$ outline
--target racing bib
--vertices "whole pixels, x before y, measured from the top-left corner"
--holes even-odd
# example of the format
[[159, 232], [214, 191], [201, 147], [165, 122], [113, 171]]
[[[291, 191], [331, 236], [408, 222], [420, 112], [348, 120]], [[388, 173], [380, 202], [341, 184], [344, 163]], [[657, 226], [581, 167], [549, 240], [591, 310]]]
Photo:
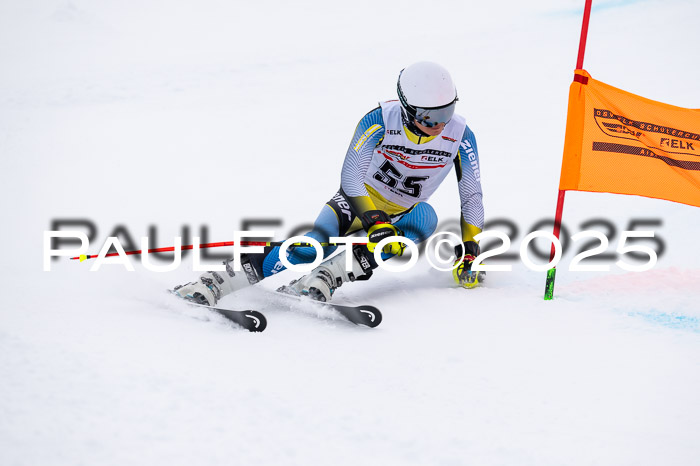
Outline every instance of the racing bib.
[[450, 171], [457, 155], [466, 124], [464, 118], [455, 114], [441, 134], [426, 142], [419, 144], [413, 142], [405, 135], [406, 129], [403, 124], [400, 104], [397, 100], [381, 103], [385, 129], [385, 134], [381, 143], [375, 148], [371, 163], [365, 178], [365, 182], [389, 201], [408, 208], [418, 202], [428, 200]]

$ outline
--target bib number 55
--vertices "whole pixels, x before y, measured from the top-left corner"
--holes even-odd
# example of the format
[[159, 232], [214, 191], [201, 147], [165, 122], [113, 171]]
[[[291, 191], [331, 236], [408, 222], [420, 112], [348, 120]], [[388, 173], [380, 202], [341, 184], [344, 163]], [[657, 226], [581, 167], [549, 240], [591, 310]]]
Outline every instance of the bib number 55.
[[429, 178], [426, 176], [412, 176], [404, 177], [391, 162], [385, 161], [373, 176], [373, 178], [392, 188], [393, 188], [402, 193], [412, 197], [419, 197], [422, 189], [421, 182]]

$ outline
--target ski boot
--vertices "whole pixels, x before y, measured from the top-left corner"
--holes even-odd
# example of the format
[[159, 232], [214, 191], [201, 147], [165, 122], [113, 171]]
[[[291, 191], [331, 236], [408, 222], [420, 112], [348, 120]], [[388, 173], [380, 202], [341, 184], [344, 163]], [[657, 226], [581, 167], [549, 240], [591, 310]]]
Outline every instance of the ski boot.
[[241, 262], [242, 270], [238, 272], [234, 272], [232, 264], [233, 258], [223, 262], [226, 267], [226, 272], [220, 272], [210, 271], [201, 275], [197, 281], [177, 286], [173, 290], [181, 297], [186, 300], [198, 304], [202, 304], [210, 306], [215, 306], [220, 299], [224, 296], [258, 282], [263, 278], [261, 273], [252, 265], [250, 258], [246, 255], [241, 255]]
[[368, 252], [366, 246], [356, 245], [351, 249], [352, 260], [351, 272], [346, 270], [346, 259], [347, 249], [331, 259], [325, 261], [307, 275], [293, 281], [289, 285], [280, 287], [277, 291], [300, 296], [307, 296], [312, 299], [324, 302], [330, 301], [334, 291], [344, 283], [350, 281], [369, 279], [377, 265], [372, 254]]

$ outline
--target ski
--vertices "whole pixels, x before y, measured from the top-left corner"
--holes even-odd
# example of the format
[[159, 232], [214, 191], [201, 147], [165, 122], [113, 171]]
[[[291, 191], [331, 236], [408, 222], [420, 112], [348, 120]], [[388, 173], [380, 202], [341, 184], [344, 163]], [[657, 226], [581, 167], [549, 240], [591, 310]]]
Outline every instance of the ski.
[[314, 300], [308, 297], [300, 296], [289, 290], [288, 286], [283, 286], [278, 288], [275, 294], [281, 296], [299, 301], [332, 309], [338, 312], [350, 322], [357, 325], [364, 325], [371, 328], [377, 327], [382, 321], [382, 314], [380, 310], [374, 306], [368, 305], [353, 306], [333, 303]]
[[261, 312], [253, 310], [247, 310], [243, 311], [224, 308], [191, 302], [181, 297], [172, 290], [167, 290], [172, 294], [176, 296], [188, 305], [204, 308], [219, 314], [236, 324], [251, 332], [261, 332], [265, 330], [267, 325], [267, 319]]

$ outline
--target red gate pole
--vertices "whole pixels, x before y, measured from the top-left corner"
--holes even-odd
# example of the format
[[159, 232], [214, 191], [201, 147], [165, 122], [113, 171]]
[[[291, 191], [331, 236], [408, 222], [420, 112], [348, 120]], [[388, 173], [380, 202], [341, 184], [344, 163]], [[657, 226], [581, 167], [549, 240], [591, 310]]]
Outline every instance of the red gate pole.
[[[584, 12], [577, 60], [576, 69], [582, 69], [584, 59], [592, 0], [585, 0]], [[563, 213], [563, 209], [566, 190], [559, 190], [554, 223], [553, 234], [558, 240], [560, 236], [561, 221]], [[553, 297], [553, 292], [556, 273], [556, 266], [548, 270], [546, 279], [544, 299], [550, 301]], [[555, 255], [555, 246], [553, 242], [551, 249], [550, 256], [550, 263]]]

